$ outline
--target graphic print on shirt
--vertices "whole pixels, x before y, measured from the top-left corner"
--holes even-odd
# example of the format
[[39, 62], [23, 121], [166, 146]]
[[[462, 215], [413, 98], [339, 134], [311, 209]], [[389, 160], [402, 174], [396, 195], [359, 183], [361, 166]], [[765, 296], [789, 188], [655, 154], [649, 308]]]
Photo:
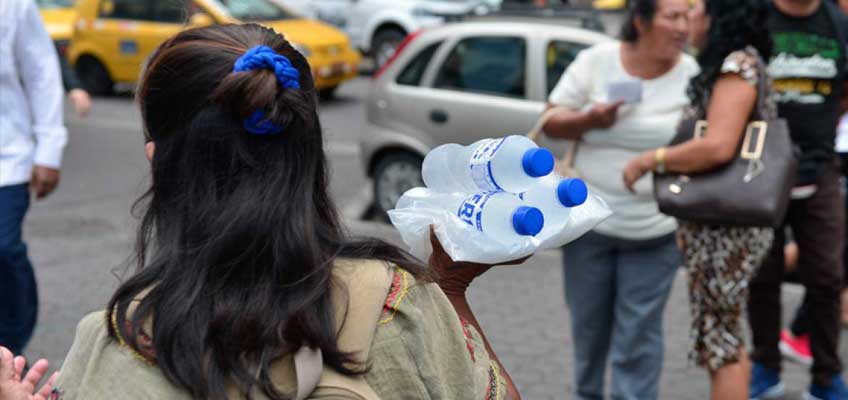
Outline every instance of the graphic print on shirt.
[[833, 81], [839, 73], [838, 66], [838, 61], [842, 54], [840, 50], [838, 40], [814, 34], [801, 32], [777, 32], [773, 34], [775, 54], [770, 63], [769, 72], [774, 81], [774, 87], [778, 95], [777, 99], [778, 103], [823, 104], [833, 92]]

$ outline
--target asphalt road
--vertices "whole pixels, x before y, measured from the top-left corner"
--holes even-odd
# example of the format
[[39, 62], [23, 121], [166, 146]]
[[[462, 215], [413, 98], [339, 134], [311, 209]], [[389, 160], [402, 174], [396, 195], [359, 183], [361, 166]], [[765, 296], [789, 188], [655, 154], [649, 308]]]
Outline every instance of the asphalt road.
[[[119, 281], [133, 269], [128, 266], [135, 222], [130, 213], [132, 202], [144, 189], [146, 182], [146, 163], [143, 152], [140, 118], [130, 97], [96, 99], [94, 113], [83, 121], [69, 114], [70, 143], [66, 151], [61, 186], [53, 196], [33, 206], [26, 221], [25, 231], [40, 286], [41, 309], [38, 328], [27, 352], [29, 357], [46, 357], [58, 365], [72, 342], [77, 321], [87, 313], [103, 308]], [[471, 303], [499, 355], [516, 381], [525, 399], [567, 399], [573, 387], [571, 373], [572, 342], [562, 287], [561, 258], [559, 252], [546, 252], [535, 256], [522, 266], [497, 268], [475, 282], [470, 293]], [[332, 195], [346, 217], [346, 222], [353, 233], [378, 236], [397, 241], [398, 236], [389, 225], [356, 219], [370, 200], [369, 185], [360, 166], [357, 141], [370, 133], [364, 117], [363, 100], [367, 92], [367, 77], [342, 86], [336, 100], [321, 104], [321, 114], [332, 171]], [[704, 399], [708, 397], [708, 381], [705, 372], [688, 365], [686, 357], [689, 324], [685, 280], [679, 275], [665, 316], [666, 348], [661, 399]], [[809, 382], [801, 367], [787, 364], [784, 378], [794, 393], [786, 398], [795, 400]], [[785, 290], [786, 314], [798, 304], [802, 291], [790, 287]]]

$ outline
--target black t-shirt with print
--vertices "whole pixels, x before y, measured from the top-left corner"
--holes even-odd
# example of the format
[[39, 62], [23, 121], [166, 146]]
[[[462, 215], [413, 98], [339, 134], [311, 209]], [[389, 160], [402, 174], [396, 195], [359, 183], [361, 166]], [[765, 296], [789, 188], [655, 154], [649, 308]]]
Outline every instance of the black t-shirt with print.
[[839, 101], [842, 95], [844, 81], [846, 77], [846, 51], [841, 45], [837, 30], [824, 4], [813, 15], [798, 18], [786, 15], [771, 5], [768, 27], [772, 33], [774, 49], [768, 70], [774, 82], [779, 114], [788, 121], [793, 141], [803, 150], [799, 168], [799, 185], [813, 183], [827, 163], [833, 159], [836, 130], [839, 118]]

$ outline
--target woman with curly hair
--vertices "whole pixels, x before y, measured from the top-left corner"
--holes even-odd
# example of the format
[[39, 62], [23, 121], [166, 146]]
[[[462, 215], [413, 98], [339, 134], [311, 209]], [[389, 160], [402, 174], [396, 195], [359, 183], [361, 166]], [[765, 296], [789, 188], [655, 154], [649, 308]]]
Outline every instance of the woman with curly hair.
[[[707, 119], [708, 127], [703, 138], [645, 152], [630, 161], [624, 170], [623, 178], [627, 187], [632, 189], [638, 180], [651, 171], [693, 174], [712, 170], [731, 161], [736, 154], [745, 127], [758, 99], [758, 82], [762, 79], [769, 79], [763, 66], [772, 51], [768, 31], [763, 29], [767, 10], [762, 0], [698, 0], [690, 13], [691, 44], [699, 50], [698, 59], [702, 72], [691, 80], [688, 91], [691, 103], [683, 115]], [[681, 220], [677, 235], [684, 252], [684, 263], [688, 270], [690, 300], [692, 317], [690, 359], [710, 372], [713, 400], [748, 399], [750, 364], [744, 345], [741, 319], [749, 282], [771, 245], [773, 230], [769, 228], [708, 226]], [[764, 103], [765, 118], [776, 115], [776, 106], [771, 97], [771, 84], [767, 82]]]

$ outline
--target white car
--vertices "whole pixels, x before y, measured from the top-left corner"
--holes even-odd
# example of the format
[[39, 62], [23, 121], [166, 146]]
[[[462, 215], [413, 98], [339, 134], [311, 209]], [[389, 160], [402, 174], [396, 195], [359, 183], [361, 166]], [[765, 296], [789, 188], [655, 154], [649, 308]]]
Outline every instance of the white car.
[[373, 56], [375, 63], [379, 66], [389, 59], [406, 36], [423, 28], [433, 27], [448, 22], [460, 21], [468, 15], [483, 15], [500, 7], [501, 0], [274, 0], [300, 11], [304, 14], [338, 26], [348, 34], [353, 44], [364, 52]]
[[[375, 77], [367, 105], [368, 120], [374, 126], [373, 133], [360, 143], [363, 166], [374, 183], [374, 204], [379, 212], [392, 209], [400, 195], [410, 188], [423, 185], [420, 174], [421, 162], [430, 149], [445, 143], [469, 144], [480, 139], [528, 132], [544, 109], [548, 95], [578, 53], [586, 47], [612, 39], [604, 34], [539, 20], [535, 22], [469, 22], [447, 25], [413, 34]], [[560, 154], [566, 149], [561, 140], [544, 144]]]

